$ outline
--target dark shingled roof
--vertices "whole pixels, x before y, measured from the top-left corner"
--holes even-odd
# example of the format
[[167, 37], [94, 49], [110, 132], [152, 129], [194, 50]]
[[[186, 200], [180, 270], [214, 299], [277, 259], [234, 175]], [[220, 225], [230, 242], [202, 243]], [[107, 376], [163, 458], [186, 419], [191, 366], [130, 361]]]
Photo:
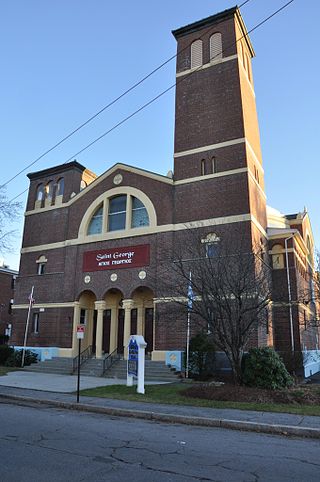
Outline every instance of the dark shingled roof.
[[182, 27], [172, 31], [172, 33], [176, 38], [180, 36], [191, 32], [199, 29], [227, 17], [234, 15], [238, 8], [237, 6], [231, 8], [211, 16]]
[[35, 179], [42, 177], [45, 177], [72, 169], [77, 169], [83, 172], [83, 171], [87, 168], [76, 161], [72, 161], [72, 162], [61, 164], [57, 166], [39, 171], [35, 172], [28, 173], [27, 176], [30, 180]]

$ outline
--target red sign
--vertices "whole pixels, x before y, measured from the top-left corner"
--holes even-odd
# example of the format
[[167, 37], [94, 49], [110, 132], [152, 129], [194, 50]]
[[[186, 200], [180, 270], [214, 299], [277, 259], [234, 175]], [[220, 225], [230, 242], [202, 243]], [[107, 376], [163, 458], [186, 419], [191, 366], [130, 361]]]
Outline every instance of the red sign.
[[85, 252], [83, 256], [83, 271], [86, 272], [102, 270], [140, 267], [149, 265], [150, 259], [150, 245], [137, 245], [139, 246], [124, 247], [120, 248], [104, 249], [93, 251]]

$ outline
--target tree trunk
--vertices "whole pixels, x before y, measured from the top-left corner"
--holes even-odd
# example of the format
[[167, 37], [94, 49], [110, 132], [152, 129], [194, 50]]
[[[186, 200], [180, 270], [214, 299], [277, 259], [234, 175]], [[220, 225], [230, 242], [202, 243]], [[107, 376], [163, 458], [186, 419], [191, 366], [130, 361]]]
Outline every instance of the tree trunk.
[[234, 380], [235, 385], [241, 385], [242, 383], [242, 369], [241, 365], [242, 359], [242, 351], [240, 354], [239, 352], [235, 353], [230, 352], [226, 351], [226, 355], [230, 363]]

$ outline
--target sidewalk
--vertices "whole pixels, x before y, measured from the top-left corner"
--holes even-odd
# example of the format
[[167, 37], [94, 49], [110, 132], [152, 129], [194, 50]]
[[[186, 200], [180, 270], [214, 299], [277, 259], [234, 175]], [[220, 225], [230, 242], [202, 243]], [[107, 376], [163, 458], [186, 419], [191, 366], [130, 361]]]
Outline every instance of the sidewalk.
[[[34, 379], [27, 389], [25, 385], [26, 379], [24, 375], [28, 372], [13, 372], [7, 376], [0, 377], [0, 403], [9, 400], [18, 403], [38, 403], [66, 409], [77, 410], [116, 416], [131, 417], [169, 423], [179, 423], [210, 427], [215, 427], [304, 437], [320, 438], [320, 417], [278, 413], [228, 409], [221, 409], [159, 404], [80, 396], [80, 403], [76, 404], [76, 395], [70, 392], [75, 390], [73, 384], [75, 380], [73, 376], [54, 375], [46, 374], [42, 382], [42, 388], [39, 388], [43, 374], [27, 373]], [[95, 378], [91, 377], [81, 377], [81, 388], [85, 388], [85, 382], [90, 383], [91, 387], [105, 385], [124, 383], [124, 380]], [[18, 387], [19, 373], [22, 386]], [[49, 388], [55, 387], [55, 391], [45, 391]], [[38, 388], [34, 389], [35, 384]]]

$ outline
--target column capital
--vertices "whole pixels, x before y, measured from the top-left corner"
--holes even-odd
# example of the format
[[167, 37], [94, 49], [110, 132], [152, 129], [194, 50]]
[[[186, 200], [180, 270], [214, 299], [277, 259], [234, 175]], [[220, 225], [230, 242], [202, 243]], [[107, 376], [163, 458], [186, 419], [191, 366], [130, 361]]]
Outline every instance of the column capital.
[[122, 305], [124, 309], [130, 309], [132, 308], [134, 303], [133, 299], [124, 299], [126, 300], [122, 300]]
[[95, 309], [100, 310], [105, 310], [106, 308], [106, 302], [103, 300], [98, 300], [100, 301], [95, 301], [94, 306], [95, 304]]

